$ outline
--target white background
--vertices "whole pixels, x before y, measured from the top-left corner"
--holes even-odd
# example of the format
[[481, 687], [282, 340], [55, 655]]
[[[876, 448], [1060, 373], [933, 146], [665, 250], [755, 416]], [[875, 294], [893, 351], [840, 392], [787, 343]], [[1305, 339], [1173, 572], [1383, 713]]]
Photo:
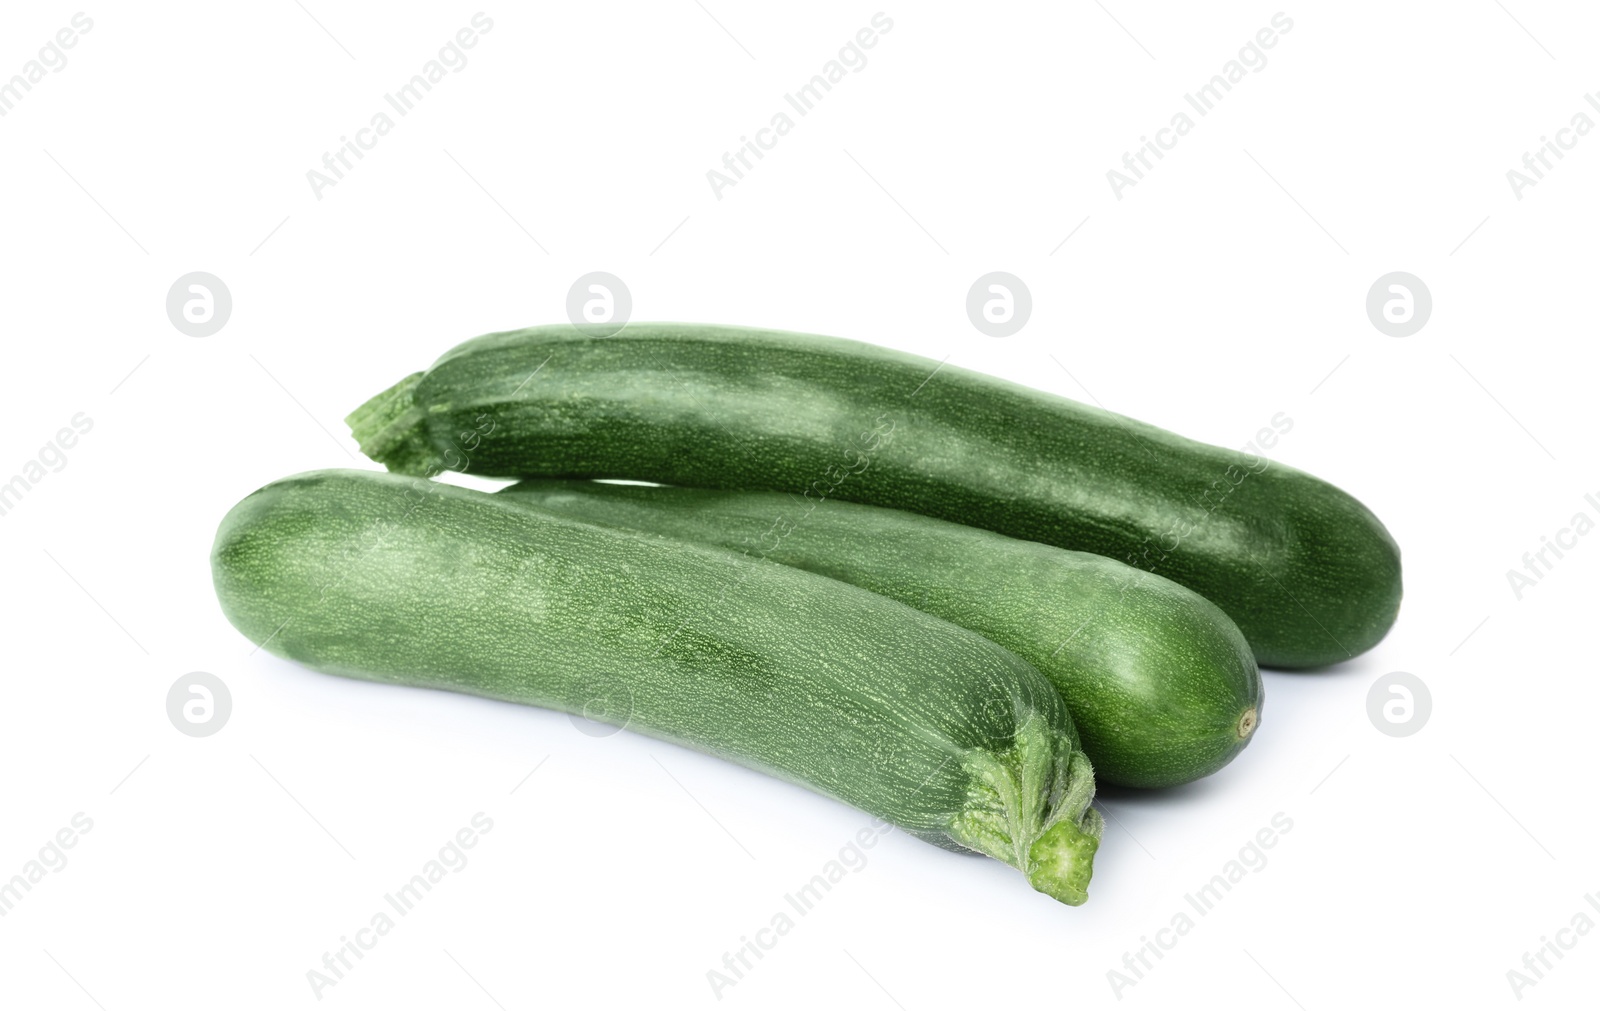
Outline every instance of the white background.
[[[502, 4], [469, 57], [319, 201], [305, 175], [473, 18], [477, 6], [284, 1], [250, 6], [128, 3], [86, 10], [94, 28], [0, 120], [5, 350], [0, 481], [22, 470], [78, 411], [94, 428], [0, 522], [5, 625], [0, 878], [16, 873], [79, 811], [94, 827], [0, 922], [0, 1003], [17, 1007], [298, 1007], [318, 1004], [306, 976], [479, 811], [494, 830], [320, 1002], [330, 1007], [537, 1007], [630, 1001], [675, 1007], [1227, 1006], [1329, 1009], [1365, 1002], [1494, 1008], [1518, 1003], [1506, 974], [1600, 892], [1594, 849], [1595, 596], [1600, 537], [1585, 538], [1518, 601], [1505, 575], [1600, 493], [1595, 467], [1593, 245], [1600, 136], [1587, 136], [1519, 201], [1505, 173], [1588, 105], [1597, 12], [1544, 1], [1285, 8], [1294, 28], [1144, 180], [1115, 198], [1105, 174], [1272, 19], [1275, 5], [1137, 6], [1127, 2], [884, 8], [894, 28], [743, 180], [716, 199], [705, 177], [879, 10], [847, 3]], [[363, 462], [340, 419], [364, 398], [479, 332], [563, 320], [567, 287], [589, 270], [612, 271], [632, 289], [635, 318], [756, 324], [878, 342], [1087, 400], [1205, 441], [1242, 446], [1279, 411], [1294, 425], [1269, 455], [1341, 485], [1382, 516], [1404, 550], [1406, 600], [1395, 630], [1371, 653], [1323, 673], [1267, 673], [1265, 719], [1247, 752], [1209, 781], [1161, 793], [1103, 792], [1109, 824], [1087, 906], [1059, 906], [1000, 863], [948, 854], [894, 832], [719, 1001], [706, 976], [869, 821], [862, 812], [633, 733], [593, 738], [560, 713], [323, 677], [251, 649], [215, 606], [207, 559], [217, 520], [248, 491], [290, 472]], [[1119, 999], [1107, 976], [1280, 811], [1294, 827], [1243, 882]], [[1033, 291], [1033, 318], [1014, 338], [982, 337], [964, 316], [966, 288], [992, 269], [1016, 273]], [[194, 269], [222, 277], [235, 300], [229, 324], [203, 340], [179, 334], [163, 308], [172, 281]], [[1422, 277], [1435, 303], [1426, 327], [1400, 340], [1378, 333], [1363, 308], [1369, 286], [1393, 269]], [[164, 712], [169, 686], [196, 669], [224, 679], [234, 714], [215, 737], [181, 736]], [[1365, 712], [1373, 680], [1403, 669], [1431, 687], [1433, 718], [1409, 738], [1380, 735]], [[0, 14], [0, 78], [20, 71], [78, 8], [35, 2]], [[1522, 1001], [1567, 1008], [1597, 987], [1600, 935], [1577, 941]]]

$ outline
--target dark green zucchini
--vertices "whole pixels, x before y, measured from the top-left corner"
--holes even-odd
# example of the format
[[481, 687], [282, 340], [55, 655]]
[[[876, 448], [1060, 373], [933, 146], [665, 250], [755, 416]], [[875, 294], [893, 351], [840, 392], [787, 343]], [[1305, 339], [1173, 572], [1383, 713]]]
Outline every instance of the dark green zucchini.
[[250, 640], [277, 654], [329, 674], [464, 692], [592, 715], [597, 700], [611, 721], [779, 776], [873, 813], [934, 844], [988, 854], [1022, 870], [1034, 887], [1070, 905], [1083, 902], [1103, 822], [1091, 806], [1092, 770], [1058, 693], [1034, 668], [977, 634], [855, 586], [724, 550], [585, 524], [491, 494], [378, 472], [324, 471], [284, 479], [247, 496], [221, 522], [212, 554], [213, 581], [225, 615]]
[[905, 509], [1064, 548], [1101, 554], [1168, 577], [1214, 601], [1236, 622], [1264, 666], [1311, 667], [1342, 661], [1374, 646], [1394, 622], [1401, 596], [1399, 549], [1381, 523], [1355, 499], [1323, 481], [1266, 459], [1198, 443], [1109, 412], [889, 349], [829, 338], [746, 328], [681, 324], [632, 324], [612, 338], [589, 338], [566, 324], [487, 335], [468, 342], [361, 406], [348, 420], [364, 452], [396, 472], [426, 475], [452, 468], [486, 476], [624, 478], [696, 487], [773, 490]]
[[580, 520], [715, 545], [825, 575], [891, 597], [982, 634], [1031, 663], [1060, 689], [1100, 783], [1141, 787], [1173, 786], [1211, 774], [1232, 759], [1247, 744], [1260, 716], [1261, 682], [1254, 658], [1234, 623], [1210, 601], [1171, 581], [1098, 555], [1073, 552], [902, 511], [831, 500], [805, 500], [774, 492], [742, 492], [531, 479], [498, 494]]

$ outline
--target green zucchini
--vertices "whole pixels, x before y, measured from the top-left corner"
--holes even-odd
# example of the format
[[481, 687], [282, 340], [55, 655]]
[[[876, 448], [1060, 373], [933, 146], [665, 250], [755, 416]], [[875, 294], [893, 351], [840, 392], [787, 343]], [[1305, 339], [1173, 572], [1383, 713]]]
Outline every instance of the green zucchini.
[[380, 473], [322, 471], [280, 480], [246, 497], [221, 521], [212, 554], [213, 578], [224, 614], [244, 635], [277, 655], [335, 675], [452, 690], [592, 715], [597, 702], [609, 720], [779, 776], [868, 811], [938, 846], [983, 852], [1022, 870], [1035, 888], [1071, 905], [1083, 902], [1103, 822], [1092, 806], [1093, 772], [1058, 693], [1035, 669], [985, 638], [890, 599], [804, 571], [745, 558], [734, 552], [586, 524], [475, 490]]
[[982, 634], [1017, 654], [1051, 679], [1061, 692], [1101, 784], [1157, 788], [1185, 783], [1217, 771], [1243, 749], [1258, 723], [1262, 684], [1253, 656], [1233, 622], [1218, 607], [1179, 584], [1101, 556], [1068, 551], [901, 511], [830, 500], [804, 500], [773, 492], [738, 492], [533, 479], [505, 488], [499, 495], [588, 522], [707, 543], [825, 575], [888, 596]]
[[1309, 475], [1249, 454], [1204, 445], [1118, 415], [900, 352], [844, 340], [747, 328], [676, 324], [632, 324], [610, 338], [590, 338], [565, 324], [486, 335], [461, 345], [357, 409], [348, 420], [365, 454], [396, 472], [427, 475], [451, 468], [485, 476], [623, 478], [694, 487], [777, 490], [909, 510], [1063, 548], [1093, 552], [1166, 576], [1215, 602], [1236, 622], [1263, 666], [1314, 667], [1341, 661], [1373, 647], [1393, 624], [1401, 597], [1399, 548], [1380, 522], [1353, 497]]

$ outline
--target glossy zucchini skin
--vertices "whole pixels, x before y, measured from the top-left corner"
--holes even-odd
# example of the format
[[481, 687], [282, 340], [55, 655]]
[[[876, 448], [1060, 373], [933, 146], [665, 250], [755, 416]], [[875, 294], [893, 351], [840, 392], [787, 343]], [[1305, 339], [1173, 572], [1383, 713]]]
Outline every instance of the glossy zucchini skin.
[[749, 328], [691, 324], [631, 324], [615, 336], [593, 339], [564, 324], [491, 334], [467, 342], [363, 405], [348, 420], [364, 452], [396, 472], [426, 475], [452, 468], [487, 476], [623, 478], [694, 487], [779, 491], [905, 509], [1063, 548], [1102, 554], [1169, 578], [1216, 602], [1238, 624], [1262, 666], [1297, 668], [1330, 665], [1372, 648], [1392, 626], [1401, 599], [1400, 551], [1386, 529], [1360, 502], [1326, 482], [1264, 458], [1202, 444], [1109, 412], [897, 351], [840, 339]]
[[328, 674], [450, 690], [592, 715], [598, 705], [612, 722], [773, 774], [861, 808], [937, 845], [986, 853], [1023, 870], [1034, 887], [1070, 905], [1083, 902], [1102, 825], [1091, 805], [1093, 777], [1066, 709], [1048, 681], [1019, 658], [976, 634], [876, 594], [800, 570], [751, 560], [733, 552], [589, 525], [482, 492], [371, 471], [321, 471], [280, 480], [246, 497], [221, 521], [212, 554], [213, 581], [224, 612], [238, 630], [269, 651]]
[[528, 480], [497, 494], [582, 521], [710, 544], [825, 575], [901, 601], [983, 635], [1034, 665], [1061, 691], [1100, 784], [1140, 787], [1171, 787], [1212, 774], [1243, 750], [1258, 723], [1262, 702], [1261, 681], [1253, 655], [1233, 622], [1211, 602], [1169, 580], [1097, 555], [1069, 551], [902, 511], [831, 500], [807, 501], [779, 493], [724, 491], [557, 480]]

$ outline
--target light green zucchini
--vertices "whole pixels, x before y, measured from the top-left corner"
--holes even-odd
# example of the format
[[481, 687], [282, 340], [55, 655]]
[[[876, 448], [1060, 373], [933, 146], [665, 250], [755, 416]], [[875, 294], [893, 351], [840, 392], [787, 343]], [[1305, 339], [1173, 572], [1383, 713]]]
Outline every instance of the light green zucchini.
[[241, 632], [265, 649], [323, 672], [375, 681], [447, 689], [593, 715], [597, 684], [607, 695], [609, 720], [790, 780], [868, 811], [935, 845], [984, 853], [1020, 869], [1035, 888], [1069, 904], [1083, 903], [1103, 822], [1091, 805], [1092, 769], [1058, 693], [1032, 666], [977, 634], [872, 592], [797, 569], [755, 561], [729, 551], [587, 524], [485, 493], [397, 475], [323, 470], [266, 485], [235, 506], [220, 524], [212, 555], [214, 582], [224, 613]]
[[1050, 678], [1062, 693], [1101, 784], [1159, 788], [1193, 781], [1220, 769], [1246, 745], [1258, 722], [1262, 700], [1261, 680], [1253, 656], [1235, 625], [1215, 605], [1172, 581], [1097, 555], [1068, 551], [897, 510], [766, 492], [718, 491], [577, 481], [528, 480], [498, 493], [547, 511], [586, 521], [711, 544], [829, 576], [902, 601], [983, 635], [1016, 653]]

